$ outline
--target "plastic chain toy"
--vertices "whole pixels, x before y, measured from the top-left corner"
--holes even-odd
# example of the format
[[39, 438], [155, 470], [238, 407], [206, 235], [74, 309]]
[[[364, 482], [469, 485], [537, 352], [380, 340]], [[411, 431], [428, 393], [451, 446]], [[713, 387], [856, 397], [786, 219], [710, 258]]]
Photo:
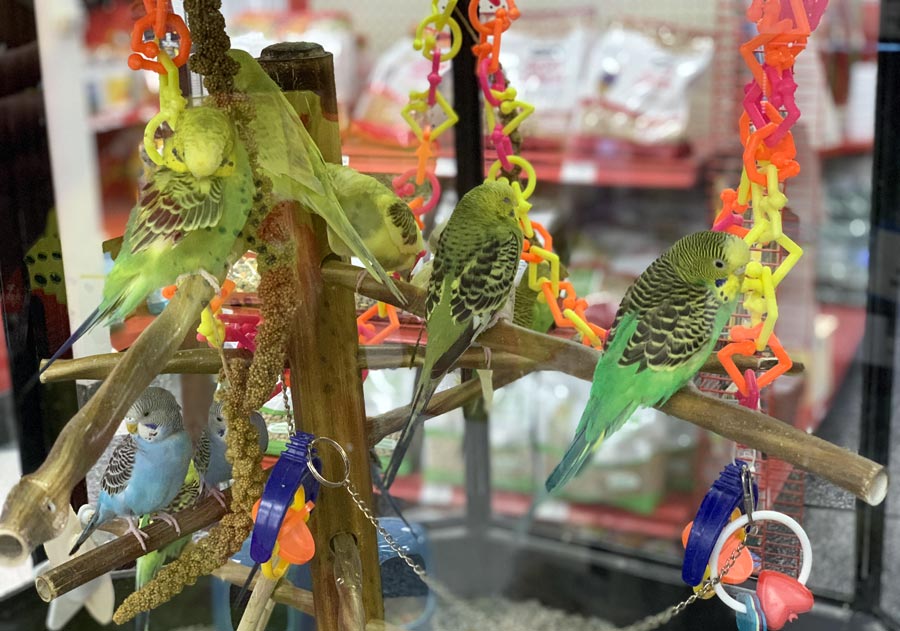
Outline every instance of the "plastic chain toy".
[[[402, 173], [392, 180], [394, 192], [401, 198], [413, 197], [408, 203], [416, 219], [419, 229], [423, 228], [422, 216], [433, 209], [440, 199], [441, 189], [432, 164], [435, 157], [434, 142], [458, 121], [458, 115], [438, 90], [441, 81], [440, 64], [449, 61], [458, 54], [462, 39], [460, 25], [451, 17], [458, 0], [449, 0], [441, 11], [438, 0], [433, 0], [430, 15], [418, 25], [413, 44], [431, 64], [431, 70], [427, 77], [429, 87], [426, 91], [410, 91], [409, 101], [400, 113], [411, 129], [419, 142], [416, 150], [417, 166]], [[380, 344], [401, 327], [395, 306], [379, 302], [360, 315], [357, 320], [359, 343], [365, 345]], [[427, 119], [436, 104], [447, 118], [435, 127], [428, 123], [423, 126], [417, 119], [417, 115]], [[377, 333], [369, 321], [376, 316], [388, 320], [388, 325]], [[428, 180], [432, 194], [427, 200], [414, 192]], [[441, 40], [451, 42], [448, 48], [442, 49]], [[440, 36], [447, 31], [447, 37]]]
[[[578, 298], [573, 286], [559, 278], [559, 256], [552, 251], [552, 237], [543, 226], [530, 220], [528, 215], [531, 205], [528, 201], [535, 189], [537, 181], [534, 167], [523, 157], [514, 154], [510, 136], [535, 109], [531, 104], [518, 100], [515, 88], [508, 86], [500, 62], [501, 36], [520, 15], [513, 0], [507, 0], [505, 8], [498, 0], [492, 0], [492, 4], [498, 7], [490, 20], [482, 22], [478, 14], [479, 0], [470, 0], [468, 14], [472, 25], [479, 34], [479, 43], [472, 47], [477, 60], [476, 71], [484, 97], [485, 117], [491, 140], [498, 157], [488, 170], [487, 180], [497, 179], [501, 170], [510, 171], [517, 167], [526, 175], [525, 189], [519, 181], [510, 182], [516, 197], [517, 207], [516, 212], [526, 238], [521, 258], [528, 263], [528, 281], [530, 289], [539, 292], [538, 299], [547, 303], [553, 315], [556, 326], [562, 328], [574, 328], [581, 333], [583, 343], [601, 348], [607, 332], [586, 319], [587, 301]], [[550, 276], [538, 276], [538, 265], [546, 260], [550, 267]], [[512, 113], [516, 114], [504, 124], [498, 121], [503, 115], [505, 121]], [[565, 294], [560, 307], [560, 295]]]
[[[804, 50], [809, 37], [818, 24], [827, 4], [827, 0], [753, 0], [745, 15], [757, 26], [758, 35], [740, 46], [741, 55], [753, 74], [753, 79], [745, 86], [744, 111], [739, 121], [740, 138], [743, 146], [743, 168], [738, 189], [727, 189], [721, 193], [722, 209], [714, 221], [713, 229], [726, 231], [744, 238], [748, 244], [762, 248], [774, 242], [788, 253], [775, 270], [763, 264], [760, 249], [753, 250], [753, 261], [748, 265], [744, 285], [744, 307], [750, 315], [750, 326], [733, 326], [729, 332], [730, 343], [718, 352], [719, 359], [738, 389], [740, 403], [752, 407], [757, 404], [760, 391], [790, 369], [792, 361], [773, 331], [779, 315], [775, 290], [803, 254], [803, 249], [783, 232], [781, 213], [788, 201], [783, 191], [785, 182], [799, 173], [800, 167], [796, 160], [796, 148], [790, 130], [801, 114], [794, 97], [797, 87], [792, 68], [797, 55]], [[734, 355], [752, 356], [768, 347], [778, 361], [775, 366], [758, 377], [749, 371], [742, 375], [733, 361]], [[749, 207], [753, 223], [749, 230], [743, 227], [744, 215]], [[755, 52], [762, 48], [762, 62], [758, 61]]]

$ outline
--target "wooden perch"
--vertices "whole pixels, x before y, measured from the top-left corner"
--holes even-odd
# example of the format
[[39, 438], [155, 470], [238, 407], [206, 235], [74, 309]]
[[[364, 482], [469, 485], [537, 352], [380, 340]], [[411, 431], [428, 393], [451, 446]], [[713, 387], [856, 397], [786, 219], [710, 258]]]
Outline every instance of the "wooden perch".
[[[282, 581], [274, 590], [270, 597], [277, 603], [284, 604], [311, 616], [315, 616], [314, 603], [314, 597], [312, 592], [292, 586], [286, 581]], [[236, 562], [230, 562], [211, 573], [216, 577], [237, 586], [243, 586], [251, 570], [247, 567]], [[258, 573], [251, 582], [251, 590], [254, 589], [259, 579]]]
[[[868, 504], [877, 505], [885, 498], [887, 487], [887, 475], [883, 466], [797, 429], [787, 423], [748, 409], [699, 392], [690, 385], [678, 392], [660, 409], [667, 413], [801, 467], [853, 493]], [[501, 321], [478, 337], [479, 342], [497, 351], [513, 354], [533, 361], [543, 369], [557, 370], [591, 382], [599, 351], [573, 342], [541, 334]], [[357, 288], [360, 294], [395, 305], [397, 301], [385, 288], [367, 276], [359, 283], [359, 269], [353, 266], [337, 262], [328, 262], [323, 267], [323, 277], [334, 283]], [[406, 405], [371, 420], [371, 437], [400, 429], [410, 410]], [[424, 291], [407, 283], [397, 282], [408, 301], [407, 310], [418, 315], [424, 314]], [[465, 385], [440, 393], [452, 398], [454, 404], [477, 394], [477, 387]], [[441, 402], [441, 411], [455, 408], [438, 399], [440, 394], [433, 399]]]
[[[481, 394], [481, 384], [479, 380], [475, 379], [436, 393], [429, 402], [424, 413], [427, 418], [441, 415], [459, 407]], [[412, 406], [406, 405], [377, 416], [367, 419], [367, 433], [370, 447], [372, 447], [386, 436], [394, 432], [400, 431], [408, 420]], [[499, 389], [530, 372], [528, 369], [516, 370], [495, 371], [492, 377], [493, 389]]]
[[[45, 383], [80, 379], [105, 379], [122, 359], [126, 353], [108, 353], [68, 360], [58, 360], [41, 375], [41, 381]], [[177, 351], [159, 370], [159, 374], [217, 374], [221, 368], [221, 358], [217, 349], [197, 348]], [[237, 359], [245, 359], [248, 363], [252, 358], [252, 352], [242, 349], [225, 349], [225, 355], [228, 360]]]
[[[75, 557], [66, 562], [48, 570], [35, 578], [35, 585], [39, 595], [44, 601], [48, 602], [108, 572], [128, 564], [144, 554], [136, 538], [129, 533]], [[211, 525], [220, 519], [227, 511], [211, 496], [205, 498], [177, 514], [176, 518], [181, 529], [180, 536], [172, 526], [159, 519], [142, 530], [149, 536], [145, 541], [148, 551], [159, 549], [186, 535]], [[230, 503], [231, 494], [230, 489], [225, 491], [226, 506]]]
[[9, 493], [0, 516], [0, 564], [16, 564], [22, 562], [34, 548], [55, 537], [62, 531], [68, 516], [68, 505], [72, 489], [86, 474], [105, 450], [127, 410], [176, 350], [196, 321], [200, 309], [212, 298], [212, 288], [198, 275], [188, 278], [163, 312], [139, 337], [94, 395], [64, 427], [46, 460], [35, 473], [24, 476]]

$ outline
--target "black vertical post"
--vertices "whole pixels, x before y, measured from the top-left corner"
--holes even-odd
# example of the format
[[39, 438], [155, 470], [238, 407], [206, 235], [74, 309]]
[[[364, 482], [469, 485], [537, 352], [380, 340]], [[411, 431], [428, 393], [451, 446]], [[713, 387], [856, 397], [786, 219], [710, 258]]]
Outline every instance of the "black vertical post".
[[[453, 105], [459, 119], [454, 129], [457, 173], [456, 178], [458, 194], [461, 196], [472, 188], [482, 183], [484, 179], [484, 159], [481, 109], [479, 95], [480, 90], [475, 72], [476, 61], [471, 47], [477, 43], [472, 39], [468, 29], [462, 28], [462, 44], [459, 52], [452, 62], [453, 90]], [[455, 18], [459, 20], [467, 20], [465, 13], [457, 10]]]
[[[462, 41], [460, 49], [452, 64], [453, 86], [453, 103], [459, 119], [455, 127], [456, 177], [457, 194], [461, 196], [484, 181], [484, 164], [482, 118], [479, 95], [479, 87], [476, 76], [476, 60], [471, 48], [475, 43], [468, 29], [462, 28]], [[490, 523], [491, 508], [490, 493], [490, 464], [488, 415], [480, 397], [463, 408], [465, 422], [464, 441], [466, 505], [466, 524], [470, 535], [475, 541], [475, 554], [478, 555], [479, 545], [485, 541], [484, 536]], [[473, 371], [463, 370], [463, 379], [476, 378]], [[457, 20], [468, 20], [463, 11], [456, 11]]]
[[[881, 6], [876, 103], [869, 270], [866, 323], [862, 359], [863, 379], [861, 431], [859, 453], [879, 463], [888, 464], [890, 449], [893, 374], [896, 365], [895, 346], [898, 288], [900, 284], [900, 259], [896, 256], [900, 242], [900, 164], [895, 151], [900, 143], [900, 4], [900, 0], [883, 0]], [[885, 504], [873, 507], [857, 501], [857, 560], [854, 608], [868, 612], [880, 611], [885, 530]]]

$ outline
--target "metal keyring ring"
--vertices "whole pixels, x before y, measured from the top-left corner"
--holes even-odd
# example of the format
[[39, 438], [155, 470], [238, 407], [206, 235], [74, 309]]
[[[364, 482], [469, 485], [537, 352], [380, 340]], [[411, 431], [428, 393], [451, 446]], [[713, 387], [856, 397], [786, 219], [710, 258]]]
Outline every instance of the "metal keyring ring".
[[[316, 480], [321, 484], [327, 487], [334, 488], [343, 487], [349, 483], [350, 467], [349, 459], [345, 450], [338, 442], [328, 437], [316, 437], [308, 444], [307, 459], [307, 467]], [[323, 476], [315, 467], [312, 462], [313, 450], [316, 445], [319, 441], [323, 441], [331, 446], [338, 452], [344, 463], [344, 471], [343, 478], [337, 482], [329, 480]]]

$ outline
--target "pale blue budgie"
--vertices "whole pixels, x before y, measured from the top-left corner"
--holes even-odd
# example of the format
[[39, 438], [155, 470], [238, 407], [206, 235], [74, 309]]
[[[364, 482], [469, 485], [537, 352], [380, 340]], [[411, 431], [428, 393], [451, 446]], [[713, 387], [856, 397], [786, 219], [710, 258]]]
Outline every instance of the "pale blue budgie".
[[[202, 487], [217, 498], [221, 504], [223, 500], [218, 490], [218, 485], [232, 479], [232, 464], [225, 458], [227, 425], [222, 410], [223, 406], [220, 401], [213, 401], [209, 411], [208, 422], [199, 439], [194, 457], [194, 463], [201, 477]], [[256, 429], [258, 433], [260, 450], [264, 452], [268, 445], [268, 431], [263, 417], [257, 412], [252, 412], [250, 419], [251, 423]]]
[[130, 408], [125, 418], [127, 425], [136, 427], [134, 433], [127, 435], [113, 452], [100, 483], [101, 487], [96, 510], [72, 549], [72, 555], [94, 530], [106, 521], [118, 517], [127, 518], [129, 529], [146, 551], [144, 540], [148, 536], [137, 527], [137, 517], [155, 513], [158, 517], [172, 524], [178, 531], [178, 524], [168, 515], [160, 512], [167, 508], [178, 494], [187, 473], [193, 451], [191, 439], [184, 430], [180, 406], [169, 391], [158, 387], [148, 387]]

